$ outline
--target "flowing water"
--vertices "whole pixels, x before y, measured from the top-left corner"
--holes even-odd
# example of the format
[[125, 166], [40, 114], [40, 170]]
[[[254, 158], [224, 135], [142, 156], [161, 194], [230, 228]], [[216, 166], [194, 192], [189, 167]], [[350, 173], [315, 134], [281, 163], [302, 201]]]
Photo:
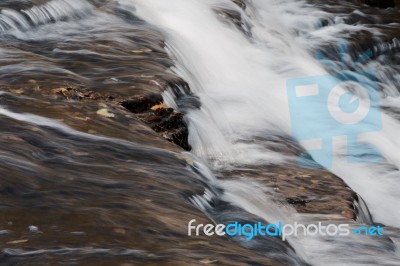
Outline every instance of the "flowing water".
[[[161, 264], [184, 265], [190, 264], [265, 265], [399, 265], [400, 215], [398, 209], [400, 182], [400, 143], [396, 134], [400, 129], [398, 102], [400, 79], [399, 58], [400, 18], [398, 9], [381, 10], [349, 2], [319, 1], [251, 0], [242, 5], [230, 0], [119, 0], [100, 1], [44, 0], [40, 1], [3, 1], [0, 5], [0, 85], [4, 87], [0, 95], [2, 178], [0, 182], [0, 262], [6, 265], [154, 265]], [[283, 174], [296, 167], [298, 151], [307, 146], [293, 135], [286, 83], [289, 79], [322, 75], [337, 71], [357, 70], [370, 67], [376, 71], [379, 97], [379, 105], [383, 129], [374, 133], [363, 134], [359, 141], [375, 146], [382, 158], [376, 164], [348, 164], [344, 155], [347, 139], [335, 139], [332, 166], [325, 165], [326, 154], [312, 154], [312, 159], [338, 176], [363, 199], [357, 221], [317, 209], [310, 213], [298, 213], [272, 185], [260, 178], [269, 173]], [[233, 221], [304, 222], [350, 223], [353, 228], [363, 223], [381, 224], [385, 229], [385, 237], [291, 237], [285, 243], [276, 238], [257, 239], [246, 243], [242, 238], [187, 237], [187, 222], [192, 219], [222, 223]], [[62, 99], [53, 92], [62, 87], [79, 87], [117, 100], [159, 90], [162, 85], [167, 88], [163, 93], [165, 103], [184, 113], [189, 129], [190, 154], [183, 152], [137, 121], [134, 116], [113, 102]], [[303, 117], [303, 130], [313, 127], [313, 115], [326, 101], [309, 102], [310, 117]], [[181, 85], [162, 84], [163, 80], [185, 80], [193, 95], [176, 94]], [[318, 121], [320, 131], [334, 134], [336, 129], [327, 121]], [[107, 107], [114, 118], [98, 117], [96, 110]], [[352, 65], [368, 48], [372, 52], [357, 66]], [[369, 84], [368, 77], [352, 73], [353, 80]], [[347, 52], [336, 47], [344, 40], [349, 43]], [[319, 50], [324, 54], [321, 61], [315, 57]], [[194, 94], [201, 106], [191, 103]], [[356, 152], [350, 155], [357, 159], [364, 155]], [[366, 98], [359, 94], [362, 109]]]

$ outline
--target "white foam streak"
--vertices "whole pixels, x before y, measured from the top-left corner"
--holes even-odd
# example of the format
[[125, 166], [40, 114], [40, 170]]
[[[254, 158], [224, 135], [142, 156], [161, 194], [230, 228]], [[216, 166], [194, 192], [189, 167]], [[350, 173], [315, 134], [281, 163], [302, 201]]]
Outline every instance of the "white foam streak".
[[[248, 163], [285, 161], [284, 157], [275, 154], [251, 141], [254, 136], [276, 132], [291, 134], [291, 128], [286, 91], [286, 81], [290, 78], [312, 76], [327, 74], [320, 64], [309, 53], [310, 47], [304, 45], [311, 41], [316, 43], [336, 41], [352, 32], [367, 29], [359, 25], [345, 25], [338, 20], [335, 24], [319, 29], [319, 19], [323, 17], [333, 20], [330, 14], [305, 6], [302, 1], [252, 1], [254, 8], [247, 9], [247, 14], [242, 13], [246, 20], [251, 23], [253, 41], [251, 42], [235, 28], [218, 20], [212, 9], [216, 6], [229, 6], [231, 1], [215, 0], [175, 0], [166, 2], [161, 0], [136, 1], [139, 15], [155, 24], [165, 31], [168, 39], [169, 50], [177, 61], [176, 72], [183, 76], [202, 103], [201, 109], [190, 112], [187, 116], [190, 130], [190, 140], [194, 153], [206, 160], [210, 160], [220, 165], [226, 163]], [[375, 220], [390, 225], [400, 226], [400, 213], [394, 205], [400, 200], [400, 196], [396, 195], [400, 182], [398, 171], [389, 171], [386, 166], [372, 165], [347, 165], [343, 158], [344, 143], [338, 142], [334, 159], [338, 163], [331, 170], [343, 178], [356, 191], [362, 195], [371, 209]], [[400, 130], [398, 122], [383, 113], [383, 129], [377, 137], [365, 135], [362, 140], [380, 149], [383, 156], [388, 163], [400, 168], [400, 144], [395, 134]], [[335, 133], [338, 129], [323, 121], [318, 121], [321, 132]], [[310, 118], [304, 117], [303, 131], [310, 130], [315, 122], [311, 111]], [[316, 112], [321, 109], [325, 102], [313, 101], [309, 109]], [[323, 164], [322, 158], [314, 157], [316, 161]], [[362, 101], [361, 110], [368, 107]], [[332, 112], [340, 111], [332, 108]], [[381, 206], [384, 201], [386, 207]]]
[[61, 0], [53, 0], [41, 6], [34, 7], [31, 9], [23, 12], [30, 18], [35, 25], [37, 25], [49, 22], [52, 20], [58, 20], [73, 16], [79, 15], [83, 15], [93, 8], [93, 6], [84, 0], [67, 0], [69, 1]]
[[29, 113], [19, 113], [13, 112], [2, 107], [0, 107], [0, 115], [8, 117], [15, 120], [35, 125], [39, 126], [44, 127], [52, 128], [64, 133], [71, 135], [93, 140], [97, 141], [101, 141], [117, 143], [121, 145], [132, 146], [138, 146], [135, 143], [128, 141], [120, 139], [106, 137], [102, 136], [98, 136], [82, 132], [74, 129], [62, 123], [55, 120], [33, 114]]
[[35, 6], [28, 10], [23, 10], [20, 12], [9, 9], [2, 9], [0, 15], [0, 30], [4, 32], [11, 29], [19, 31], [25, 31], [35, 26], [58, 21], [70, 18], [82, 17], [89, 13], [94, 8], [91, 4], [84, 0], [53, 0], [39, 6]]

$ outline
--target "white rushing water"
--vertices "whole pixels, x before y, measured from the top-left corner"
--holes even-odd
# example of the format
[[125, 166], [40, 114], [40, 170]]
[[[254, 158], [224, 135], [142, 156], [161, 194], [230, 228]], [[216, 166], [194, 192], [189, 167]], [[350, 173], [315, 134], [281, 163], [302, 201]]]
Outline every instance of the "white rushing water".
[[[344, 24], [341, 20], [319, 10], [306, 6], [304, 2], [277, 0], [263, 1], [253, 0], [245, 12], [228, 0], [153, 0], [134, 1], [139, 16], [165, 32], [169, 52], [176, 59], [177, 65], [174, 71], [188, 81], [191, 89], [200, 98], [202, 108], [190, 111], [187, 116], [190, 132], [189, 140], [195, 154], [218, 167], [224, 167], [228, 165], [278, 163], [288, 159], [250, 140], [270, 134], [293, 135], [286, 83], [290, 79], [328, 74], [321, 63], [313, 57], [313, 49], [321, 44], [340, 42], [340, 38], [361, 30], [367, 30], [376, 35], [376, 30], [362, 26]], [[354, 190], [365, 199], [375, 222], [400, 227], [400, 212], [396, 206], [399, 201], [400, 177], [397, 169], [400, 165], [399, 140], [396, 136], [400, 129], [398, 121], [378, 110], [376, 104], [369, 106], [366, 94], [357, 93], [359, 101], [358, 111], [365, 115], [370, 108], [380, 115], [380, 119], [361, 122], [360, 128], [378, 128], [377, 132], [360, 134], [355, 141], [372, 145], [378, 149], [383, 162], [379, 164], [363, 163], [347, 163], [347, 144], [354, 144], [342, 136], [343, 130], [324, 120], [315, 121], [315, 114], [328, 105], [332, 114], [345, 124], [350, 122], [345, 114], [341, 116], [341, 109], [333, 107], [334, 101], [321, 99], [308, 102], [307, 113], [301, 117], [302, 128], [300, 134], [312, 130], [318, 125], [317, 131], [328, 135], [339, 136], [332, 139], [332, 150], [328, 149], [325, 153], [311, 153], [313, 159], [339, 176]], [[366, 251], [366, 246], [362, 246], [362, 240], [353, 238], [346, 242], [303, 239], [298, 243], [292, 242], [299, 256], [311, 263], [319, 265], [360, 265], [381, 263], [396, 265], [398, 258], [393, 254], [380, 257]], [[235, 182], [223, 185], [231, 202], [260, 217], [265, 217], [271, 209], [270, 201], [252, 196], [234, 195], [241, 190], [248, 192], [252, 190]], [[251, 29], [251, 38], [233, 25], [222, 22], [214, 10], [219, 8], [225, 8], [239, 12]], [[353, 80], [367, 86], [367, 91], [375, 88], [373, 82], [355, 74]], [[334, 22], [329, 26], [321, 29], [319, 21], [322, 17]], [[267, 219], [297, 219], [283, 214], [275, 216], [271, 214]], [[348, 154], [358, 159], [364, 150], [356, 149]], [[345, 93], [344, 87], [339, 87], [334, 95], [337, 99]], [[350, 128], [344, 133], [357, 136], [357, 129]], [[325, 163], [331, 152], [333, 165]], [[170, 104], [175, 105], [170, 97], [165, 97]], [[361, 256], [351, 256], [357, 251]], [[339, 253], [344, 256], [337, 259]], [[306, 148], [306, 143], [299, 142]]]
[[[178, 63], [175, 71], [188, 81], [193, 92], [200, 97], [202, 105], [201, 109], [189, 112], [190, 141], [194, 153], [204, 159], [215, 163], [219, 166], [231, 163], [255, 164], [282, 161], [284, 157], [255, 144], [248, 144], [254, 137], [272, 134], [292, 134], [286, 83], [288, 79], [327, 74], [322, 64], [313, 57], [308, 42], [312, 46], [326, 42], [339, 41], [345, 29], [347, 34], [361, 30], [367, 30], [365, 26], [344, 25], [339, 20], [325, 29], [321, 30], [319, 20], [324, 17], [334, 20], [326, 13], [306, 6], [300, 1], [251, 1], [252, 5], [244, 12], [230, 1], [218, 0], [177, 0], [171, 1], [150, 0], [146, 1], [135, 1], [138, 15], [165, 31], [169, 51]], [[330, 170], [341, 177], [358, 193], [366, 200], [375, 221], [395, 226], [400, 226], [400, 212], [396, 206], [400, 199], [400, 176], [396, 168], [400, 167], [400, 141], [396, 136], [400, 129], [398, 121], [381, 112], [383, 129], [373, 133], [362, 134], [357, 141], [361, 140], [376, 147], [383, 157], [384, 164], [349, 164], [343, 155], [347, 143], [345, 138], [333, 138], [333, 164]], [[309, 114], [302, 117], [302, 132], [312, 129], [318, 124], [318, 130], [336, 136], [337, 128], [327, 121], [314, 121], [313, 113], [321, 110], [327, 101], [322, 100], [309, 102]], [[219, 20], [215, 8], [226, 8], [240, 12], [251, 26], [251, 39], [235, 27]], [[319, 157], [313, 154], [313, 159], [325, 166], [325, 158], [330, 155], [326, 153]], [[369, 108], [364, 96], [359, 94], [360, 110]], [[367, 121], [359, 127], [374, 125], [375, 121]], [[340, 110], [332, 108], [332, 112], [340, 116]], [[338, 98], [343, 92], [343, 88], [338, 88]], [[381, 121], [376, 120], [377, 128]], [[354, 133], [350, 128], [348, 134]]]
[[[271, 0], [251, 0], [245, 11], [229, 0], [117, 0], [121, 7], [129, 11], [135, 10], [139, 16], [162, 31], [166, 35], [167, 49], [176, 62], [176, 66], [173, 70], [189, 83], [191, 89], [200, 99], [202, 105], [200, 109], [192, 109], [186, 116], [190, 130], [189, 140], [195, 155], [191, 160], [196, 161], [198, 157], [214, 169], [225, 168], [238, 165], [260, 165], [293, 162], [292, 158], [266, 148], [261, 141], [253, 141], [271, 135], [293, 135], [292, 121], [287, 90], [287, 81], [294, 78], [327, 75], [324, 65], [312, 56], [316, 47], [326, 43], [336, 44], [344, 36], [362, 30], [377, 34], [376, 30], [360, 25], [346, 25], [341, 19], [307, 5], [301, 1]], [[400, 212], [396, 206], [399, 201], [400, 177], [398, 170], [400, 166], [400, 141], [397, 137], [400, 127], [400, 123], [389, 115], [380, 112], [381, 120], [364, 122], [359, 127], [379, 127], [378, 132], [362, 134], [359, 139], [377, 148], [384, 159], [382, 164], [348, 164], [345, 156], [348, 139], [342, 137], [333, 139], [333, 149], [322, 153], [312, 153], [313, 159], [339, 176], [355, 191], [364, 198], [373, 216], [374, 221], [400, 228]], [[27, 10], [2, 10], [0, 16], [0, 32], [6, 32], [22, 40], [55, 39], [61, 42], [68, 33], [77, 33], [83, 26], [97, 24], [103, 28], [124, 23], [120, 19], [96, 9], [87, 1], [54, 0]], [[397, 265], [398, 258], [396, 253], [386, 249], [381, 242], [352, 237], [344, 240], [320, 239], [288, 239], [302, 260], [317, 265], [361, 265], [383, 263]], [[268, 190], [249, 180], [218, 180], [205, 165], [198, 164], [199, 169], [212, 185], [223, 188], [222, 200], [233, 204], [248, 212], [271, 222], [283, 221], [288, 223], [304, 220], [289, 206], [283, 206], [274, 202]], [[308, 102], [306, 113], [301, 116], [300, 135], [315, 130], [331, 136], [340, 135], [344, 131], [328, 121], [315, 121], [314, 114], [335, 103], [325, 99]], [[70, 134], [92, 139], [118, 141], [81, 133], [62, 124], [36, 115], [14, 112], [0, 107], [0, 114], [19, 121], [57, 129]], [[242, 29], [223, 21], [216, 11], [223, 9], [235, 10], [248, 26]], [[398, 94], [393, 85], [388, 83], [382, 86], [391, 92], [392, 99], [381, 99], [381, 103], [394, 108]], [[207, 190], [205, 195], [193, 197], [193, 202], [201, 209], [205, 209], [211, 196]], [[368, 108], [366, 94], [359, 95], [361, 113]], [[167, 105], [176, 106], [169, 92], [164, 92]], [[85, 17], [92, 12], [96, 15], [77, 24], [73, 19]], [[355, 75], [355, 81], [373, 85], [363, 77]], [[332, 99], [338, 99], [345, 90], [340, 86]], [[320, 27], [322, 18], [330, 20], [332, 24], [326, 27]], [[333, 107], [329, 110], [340, 118], [341, 110]], [[118, 39], [118, 30], [109, 34], [110, 39]], [[333, 165], [326, 164], [326, 159], [332, 153]], [[347, 133], [356, 135], [357, 129], [349, 128]], [[371, 62], [378, 69], [382, 67], [380, 62]], [[346, 124], [348, 117], [344, 114], [341, 119]], [[307, 144], [299, 139], [300, 144], [307, 149]], [[359, 157], [359, 149], [352, 156]], [[72, 53], [58, 49], [57, 52]], [[38, 27], [33, 31], [28, 31], [33, 27]], [[91, 38], [97, 37], [93, 31]], [[55, 67], [46, 65], [54, 71]], [[54, 25], [44, 25], [59, 22]]]

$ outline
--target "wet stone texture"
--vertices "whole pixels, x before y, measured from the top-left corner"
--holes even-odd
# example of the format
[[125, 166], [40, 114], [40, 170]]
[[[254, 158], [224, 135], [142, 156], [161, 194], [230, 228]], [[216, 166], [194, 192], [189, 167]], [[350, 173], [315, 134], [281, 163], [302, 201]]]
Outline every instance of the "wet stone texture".
[[[356, 217], [353, 203], [357, 199], [357, 195], [338, 177], [323, 169], [304, 169], [293, 163], [288, 163], [284, 165], [274, 165], [258, 167], [249, 166], [242, 170], [238, 170], [219, 173], [221, 178], [240, 178], [244, 177], [257, 180], [267, 187], [273, 188], [276, 193], [283, 196], [288, 204], [292, 205], [298, 211], [302, 213], [308, 213], [338, 215], [351, 219]], [[162, 137], [186, 150], [191, 150], [188, 141], [188, 131], [183, 115], [164, 105], [161, 93], [151, 93], [141, 96], [136, 96], [120, 102], [120, 98], [115, 98], [90, 91], [86, 92], [75, 88], [65, 88], [53, 90], [58, 99], [75, 100], [86, 102], [104, 102], [110, 106], [119, 104], [128, 111], [132, 113], [131, 117], [139, 121]], [[284, 138], [273, 138], [264, 140], [268, 148], [291, 156], [298, 156], [301, 152], [301, 148], [294, 142]]]
[[[281, 164], [274, 164], [262, 166], [244, 166], [233, 171], [223, 171], [218, 174], [222, 178], [232, 178], [256, 180], [267, 187], [273, 190], [278, 202], [291, 205], [300, 213], [316, 214], [343, 217], [349, 219], [355, 219], [357, 211], [354, 204], [357, 199], [357, 194], [353, 191], [338, 177], [326, 170], [321, 168], [302, 168], [294, 160]], [[270, 138], [261, 140], [268, 149], [282, 153], [295, 159], [302, 153], [302, 149], [292, 140], [278, 136], [275, 137], [271, 136]]]
[[[56, 31], [44, 41], [11, 38], [0, 43], [0, 47], [5, 49], [0, 78], [1, 90], [8, 93], [0, 95], [1, 107], [19, 114], [28, 113], [48, 118], [67, 126], [76, 133], [52, 128], [42, 121], [40, 125], [31, 122], [38, 117], [30, 117], [25, 121], [1, 115], [0, 134], [2, 166], [0, 170], [0, 261], [6, 265], [35, 265], [78, 264], [83, 261], [87, 265], [283, 265], [280, 261], [221, 237], [187, 237], [187, 222], [196, 218], [199, 224], [213, 222], [187, 200], [187, 193], [203, 195], [208, 185], [189, 169], [188, 163], [176, 155], [190, 148], [184, 114], [170, 108], [164, 104], [160, 94], [167, 89], [179, 86], [184, 82], [170, 71], [173, 61], [165, 51], [164, 39], [159, 32], [127, 12], [111, 26], [87, 25], [84, 19], [79, 32], [67, 35], [69, 41], [53, 39], [58, 29], [56, 23], [47, 29]], [[356, 214], [353, 203], [358, 197], [340, 178], [323, 169], [302, 169], [292, 162], [284, 165], [244, 166], [233, 171], [222, 171], [217, 173], [218, 178], [256, 180], [272, 190], [301, 213], [329, 214], [354, 219]], [[281, 138], [263, 140], [268, 148], [296, 157], [302, 151], [296, 144]], [[102, 5], [102, 1], [96, 1], [96, 17], [121, 11], [118, 6]], [[202, 108], [189, 91], [180, 103], [184, 108]], [[219, 10], [224, 18], [240, 27], [244, 25], [237, 13]], [[34, 62], [43, 68], [33, 69], [27, 62]], [[340, 12], [348, 12], [354, 6], [345, 6]], [[24, 1], [18, 1], [20, 8], [28, 8]], [[245, 1], [235, 1], [241, 8], [245, 8]], [[3, 7], [9, 7], [15, 1], [5, 1]], [[114, 32], [125, 33], [116, 39]], [[69, 22], [64, 20], [61, 28], [67, 27]], [[393, 29], [388, 26], [384, 29], [392, 33]], [[64, 70], [61, 74], [53, 69]]]
[[173, 109], [165, 106], [162, 99], [161, 95], [157, 94], [150, 94], [145, 96], [140, 96], [130, 100], [125, 101], [121, 103], [123, 107], [136, 114], [137, 117], [146, 124], [150, 126], [153, 130], [161, 134], [165, 139], [176, 144], [189, 152], [191, 148], [188, 142], [188, 128], [183, 118], [183, 114], [177, 112]]
[[387, 8], [396, 6], [395, 5], [395, 1], [393, 0], [364, 0], [363, 2], [368, 5], [374, 6], [382, 8]]
[[[6, 265], [44, 265], [71, 264], [71, 261], [89, 265], [282, 265], [279, 261], [239, 245], [224, 237], [187, 237], [187, 222], [194, 218], [199, 223], [212, 223], [210, 219], [187, 200], [187, 193], [202, 194], [207, 187], [188, 167], [188, 162], [179, 156], [183, 149], [167, 141], [138, 118], [138, 113], [133, 113], [121, 106], [120, 100], [110, 100], [107, 94], [97, 93], [95, 99], [85, 88], [55, 88], [40, 97], [26, 89], [0, 95], [1, 106], [18, 113], [30, 113], [49, 118], [56, 122], [60, 122], [79, 132], [79, 135], [2, 116], [0, 143], [4, 158], [0, 172], [0, 198], [2, 205], [0, 212], [0, 261]], [[161, 105], [158, 95], [151, 104], [145, 105], [140, 111], [152, 113], [151, 107]], [[107, 137], [104, 141], [96, 137]], [[106, 108], [107, 112], [97, 112]]]
[[[124, 31], [132, 46], [109, 39], [105, 40], [97, 40], [96, 44], [89, 42], [74, 42], [73, 37], [67, 45], [55, 42], [37, 43], [22, 42], [13, 44], [14, 48], [29, 51], [26, 56], [32, 61], [55, 62], [59, 66], [79, 75], [67, 75], [64, 79], [59, 79], [59, 74], [26, 72], [9, 80], [9, 76], [4, 74], [1, 81], [10, 81], [1, 88], [15, 95], [47, 99], [52, 102], [54, 109], [52, 113], [55, 118], [60, 119], [74, 127], [93, 134], [101, 133], [112, 136], [123, 136], [122, 131], [111, 132], [116, 123], [121, 123], [121, 129], [125, 126], [134, 131], [127, 131], [124, 138], [147, 141], [142, 133], [135, 137], [136, 132], [143, 132], [154, 139], [154, 143], [149, 140], [149, 145], [163, 143], [162, 138], [174, 143], [186, 150], [191, 150], [187, 138], [188, 132], [184, 119], [184, 115], [164, 105], [160, 93], [173, 84], [181, 83], [178, 77], [168, 70], [174, 64], [164, 50], [164, 40], [156, 30], [148, 26], [138, 25], [134, 27], [116, 29]], [[295, 206], [299, 211], [310, 212], [340, 212], [348, 208], [352, 193], [340, 179], [324, 170], [309, 170], [299, 169], [295, 166], [273, 166], [251, 171], [241, 172], [258, 179], [262, 177], [271, 186], [284, 195], [289, 203]], [[68, 53], [68, 57], [59, 52], [64, 49], [73, 49], [91, 50], [97, 53], [96, 58], [91, 54], [78, 54]], [[244, 26], [238, 14], [221, 10], [222, 14], [239, 26]], [[108, 108], [116, 117], [104, 118], [95, 115], [98, 108]], [[100, 125], [93, 128], [87, 128], [87, 121], [101, 120]], [[41, 112], [26, 104], [23, 109], [45, 115], [46, 111]], [[90, 79], [82, 79], [87, 73], [87, 69], [94, 69]], [[245, 1], [234, 1], [240, 8], [246, 8]], [[173, 145], [162, 144], [166, 149], [181, 150]], [[329, 194], [329, 187], [333, 188], [335, 197], [321, 197]], [[101, 12], [110, 12], [110, 8], [105, 6], [100, 9]], [[113, 54], [115, 58], [110, 61], [109, 54]], [[66, 111], [64, 106], [76, 111]], [[16, 64], [22, 59], [14, 58]], [[116, 65], [120, 66], [119, 71], [115, 70]], [[229, 173], [228, 176], [235, 176], [235, 173]], [[120, 109], [121, 105], [128, 110]], [[151, 133], [151, 129], [159, 134]], [[101, 69], [94, 67], [101, 65]], [[55, 61], [56, 56], [59, 60]]]

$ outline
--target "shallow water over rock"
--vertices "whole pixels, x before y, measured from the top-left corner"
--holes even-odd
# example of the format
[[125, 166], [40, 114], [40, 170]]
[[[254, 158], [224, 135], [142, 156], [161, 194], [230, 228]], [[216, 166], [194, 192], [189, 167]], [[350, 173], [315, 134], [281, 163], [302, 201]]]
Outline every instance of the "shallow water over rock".
[[[77, 1], [55, 0], [26, 1], [1, 1], [0, 6], [0, 148], [0, 264], [11, 265], [279, 265], [397, 265], [399, 231], [397, 227], [384, 227], [388, 234], [379, 240], [371, 239], [293, 238], [284, 243], [278, 238], [260, 238], [248, 243], [241, 238], [188, 236], [187, 223], [194, 218], [199, 223], [277, 221], [349, 223], [352, 227], [376, 223], [382, 212], [368, 211], [373, 197], [343, 172], [300, 168], [296, 159], [304, 150], [285, 130], [283, 115], [278, 111], [280, 100], [272, 94], [260, 102], [263, 81], [275, 86], [293, 69], [312, 66], [312, 53], [321, 50], [342, 69], [352, 68], [341, 60], [335, 41], [344, 36], [349, 42], [349, 54], [356, 55], [369, 48], [375, 52], [365, 64], [379, 68], [378, 80], [388, 113], [395, 113], [397, 109], [388, 102], [386, 96], [397, 97], [400, 71], [398, 67], [399, 10], [372, 8], [354, 1], [271, 1], [185, 0], [158, 1], [110, 0]], [[295, 60], [286, 62], [285, 48]], [[276, 65], [265, 55], [275, 55]], [[190, 11], [196, 14], [184, 23]], [[212, 27], [207, 31], [200, 22]], [[297, 63], [296, 55], [305, 61]], [[286, 69], [279, 60], [289, 64]], [[269, 122], [281, 119], [276, 125]]]

